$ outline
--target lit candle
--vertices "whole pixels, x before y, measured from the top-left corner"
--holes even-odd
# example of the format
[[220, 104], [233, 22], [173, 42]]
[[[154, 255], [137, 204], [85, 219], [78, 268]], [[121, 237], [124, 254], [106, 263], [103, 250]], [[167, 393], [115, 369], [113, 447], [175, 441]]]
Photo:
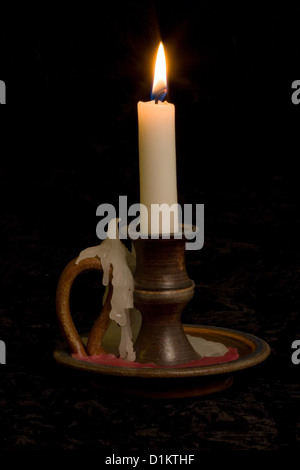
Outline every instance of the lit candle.
[[[177, 188], [176, 165], [175, 124], [175, 105], [162, 101], [167, 91], [166, 62], [162, 43], [160, 43], [157, 55], [152, 95], [154, 99], [148, 102], [138, 102], [139, 151], [140, 195], [141, 210], [140, 229], [142, 234], [155, 234], [178, 233], [178, 225]], [[161, 222], [158, 215], [154, 216], [155, 211], [159, 206], [163, 205], [166, 210]]]

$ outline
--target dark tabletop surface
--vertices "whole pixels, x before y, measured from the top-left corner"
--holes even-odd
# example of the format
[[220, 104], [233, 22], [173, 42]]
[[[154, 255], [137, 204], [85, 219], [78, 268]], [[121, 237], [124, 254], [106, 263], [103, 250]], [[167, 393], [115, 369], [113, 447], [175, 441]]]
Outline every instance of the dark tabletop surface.
[[[94, 7], [66, 11], [46, 9], [8, 13], [1, 32], [0, 79], [6, 81], [7, 106], [1, 108], [1, 215], [0, 248], [1, 252], [0, 339], [6, 343], [7, 360], [0, 368], [0, 449], [12, 451], [48, 450], [73, 450], [98, 451], [103, 456], [173, 453], [201, 455], [201, 451], [246, 450], [300, 450], [300, 366], [292, 362], [292, 341], [300, 340], [299, 315], [299, 108], [291, 102], [292, 81], [299, 79], [299, 8], [293, 3], [263, 9], [252, 5], [243, 9], [185, 2], [184, 11], [167, 1], [163, 8], [154, 2], [103, 2], [98, 10]], [[176, 105], [176, 136], [179, 203], [205, 204], [205, 241], [202, 250], [188, 252], [186, 259], [188, 274], [195, 283], [195, 295], [182, 314], [184, 323], [225, 327], [253, 334], [266, 341], [272, 350], [269, 358], [260, 365], [237, 374], [233, 385], [222, 392], [204, 397], [162, 400], [122, 395], [122, 381], [111, 394], [93, 386], [89, 378], [70, 373], [54, 362], [53, 351], [62, 340], [55, 313], [55, 290], [64, 266], [84, 248], [100, 243], [96, 236], [96, 207], [105, 202], [117, 205], [119, 195], [127, 195], [129, 204], [139, 201], [139, 190], [136, 103], [149, 100], [153, 56], [162, 37], [170, 63], [168, 100]], [[72, 309], [79, 331], [89, 329], [99, 309], [102, 291], [101, 278], [90, 275], [79, 280], [72, 296]]]

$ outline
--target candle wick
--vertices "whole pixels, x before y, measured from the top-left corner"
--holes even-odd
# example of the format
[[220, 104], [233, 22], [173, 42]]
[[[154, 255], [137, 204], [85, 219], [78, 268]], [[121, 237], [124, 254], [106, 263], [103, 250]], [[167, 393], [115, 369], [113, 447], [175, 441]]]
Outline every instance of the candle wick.
[[162, 101], [166, 95], [167, 91], [167, 89], [165, 88], [163, 89], [156, 95], [155, 100], [155, 104], [158, 104], [159, 99], [161, 101]]

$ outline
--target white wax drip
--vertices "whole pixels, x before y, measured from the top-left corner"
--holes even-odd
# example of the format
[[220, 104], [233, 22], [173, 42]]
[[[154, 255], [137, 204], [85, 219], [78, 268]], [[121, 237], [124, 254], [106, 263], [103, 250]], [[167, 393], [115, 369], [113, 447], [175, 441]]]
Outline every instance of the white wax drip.
[[[100, 245], [88, 248], [82, 251], [76, 261], [77, 265], [82, 259], [98, 256], [101, 262], [103, 270], [103, 277], [102, 282], [104, 286], [108, 286], [109, 282], [109, 274], [111, 264], [113, 269], [112, 276], [112, 280], [113, 292], [111, 300], [111, 307], [110, 318], [116, 322], [122, 328], [121, 333], [121, 339], [119, 347], [120, 357], [134, 362], [136, 357], [133, 347], [129, 314], [130, 310], [134, 308], [133, 301], [133, 294], [134, 286], [133, 273], [135, 266], [135, 255], [128, 250], [121, 242], [119, 238], [118, 227], [118, 223], [120, 219], [114, 219], [109, 222], [107, 237]], [[108, 289], [107, 287], [103, 300], [105, 300]]]
[[119, 347], [120, 357], [122, 358], [126, 358], [126, 356], [129, 361], [135, 361], [136, 357], [136, 354], [133, 348], [132, 336], [132, 332], [130, 324], [129, 309], [126, 309], [126, 322], [121, 331], [121, 339]]
[[190, 343], [197, 353], [202, 357], [216, 357], [223, 356], [230, 350], [223, 344], [218, 342], [210, 341], [200, 337], [196, 337], [191, 335], [187, 335], [187, 337]]

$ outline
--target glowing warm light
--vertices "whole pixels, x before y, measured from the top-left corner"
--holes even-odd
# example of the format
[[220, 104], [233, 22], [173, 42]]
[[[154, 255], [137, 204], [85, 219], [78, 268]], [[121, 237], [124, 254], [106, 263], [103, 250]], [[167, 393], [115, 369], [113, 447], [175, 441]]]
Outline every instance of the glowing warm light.
[[161, 101], [166, 94], [167, 85], [166, 66], [166, 62], [164, 50], [162, 42], [160, 42], [157, 54], [155, 69], [154, 79], [152, 91], [152, 97], [156, 99], [158, 97]]

